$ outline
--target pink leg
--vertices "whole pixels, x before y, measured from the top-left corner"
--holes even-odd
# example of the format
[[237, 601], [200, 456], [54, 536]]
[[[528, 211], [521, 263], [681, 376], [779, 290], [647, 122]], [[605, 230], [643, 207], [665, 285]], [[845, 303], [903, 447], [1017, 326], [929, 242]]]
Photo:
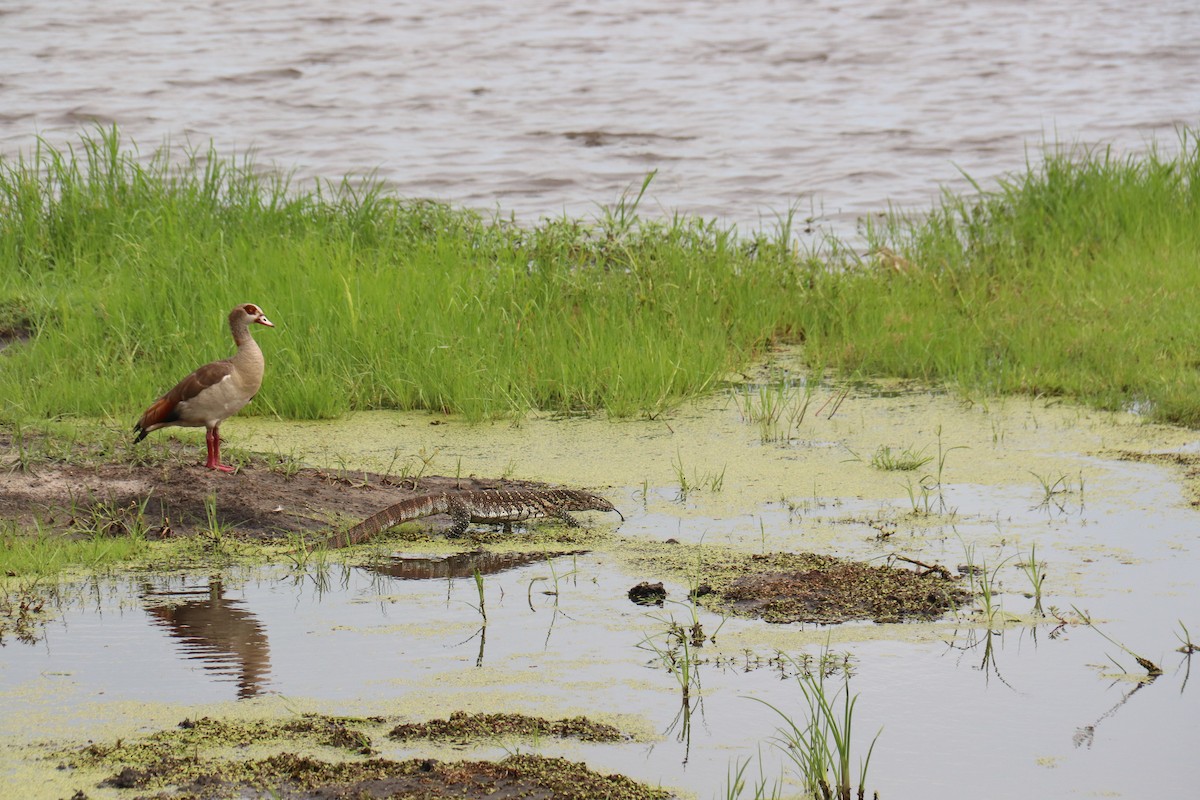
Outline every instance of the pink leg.
[[206, 430], [206, 441], [208, 456], [205, 466], [211, 469], [215, 469], [223, 472], [230, 473], [234, 472], [235, 468], [220, 463], [220, 441], [218, 428], [214, 427]]

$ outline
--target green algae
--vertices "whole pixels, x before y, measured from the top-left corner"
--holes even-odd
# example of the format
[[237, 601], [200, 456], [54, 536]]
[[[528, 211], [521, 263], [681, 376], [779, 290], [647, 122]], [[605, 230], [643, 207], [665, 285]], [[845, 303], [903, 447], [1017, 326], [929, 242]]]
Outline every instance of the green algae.
[[312, 714], [306, 714], [294, 719], [280, 720], [215, 718], [206, 716], [195, 719], [186, 718], [173, 729], [162, 730], [137, 740], [118, 739], [110, 745], [92, 743], [78, 750], [62, 753], [65, 760], [73, 766], [115, 765], [139, 767], [162, 762], [181, 752], [196, 752], [201, 748], [220, 746], [245, 747], [253, 744], [258, 746], [283, 743], [294, 746], [298, 743], [313, 747], [331, 747], [365, 755], [374, 754], [370, 735], [362, 730], [363, 725], [384, 723], [382, 717], [359, 719]]

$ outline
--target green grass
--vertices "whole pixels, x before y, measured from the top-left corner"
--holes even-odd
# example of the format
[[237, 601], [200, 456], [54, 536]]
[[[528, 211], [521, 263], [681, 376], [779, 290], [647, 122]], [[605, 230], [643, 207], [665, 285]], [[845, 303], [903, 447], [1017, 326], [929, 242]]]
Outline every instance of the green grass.
[[[797, 382], [788, 378], [783, 372], [772, 376], [770, 384], [747, 385], [731, 394], [743, 421], [759, 426], [760, 442], [790, 442], [805, 419], [814, 391], [814, 381]], [[821, 369], [817, 368], [813, 372], [819, 377]]]
[[11, 530], [0, 535], [0, 575], [21, 576], [22, 578], [55, 576], [74, 568], [93, 569], [120, 564], [142, 556], [149, 548], [144, 538], [135, 536], [72, 538], [56, 535], [29, 535]]
[[933, 460], [933, 456], [925, 454], [924, 449], [915, 450], [911, 447], [893, 449], [890, 445], [880, 445], [870, 459], [870, 465], [874, 468], [885, 471], [915, 471]]
[[893, 215], [869, 232], [874, 247], [898, 252], [910, 268], [858, 284], [837, 310], [826, 308], [820, 327], [831, 332], [816, 349], [842, 368], [921, 379], [953, 381], [973, 390], [1071, 396], [1108, 410], [1136, 405], [1157, 419], [1200, 426], [1200, 374], [1196, 370], [1200, 336], [1193, 315], [1200, 291], [1200, 153], [1194, 133], [1184, 133], [1177, 156], [1165, 156], [1154, 150], [1139, 156], [1119, 157], [1106, 150], [1058, 149], [976, 198], [945, 196], [931, 214], [920, 218]]
[[[771, 742], [793, 763], [805, 787], [808, 796], [820, 800], [851, 800], [855, 796], [862, 800], [866, 792], [866, 781], [870, 760], [882, 729], [876, 732], [864, 754], [856, 750], [853, 735], [854, 712], [859, 695], [850, 693], [850, 675], [844, 675], [842, 686], [834, 688], [827, 685], [825, 672], [819, 669], [816, 674], [797, 668], [797, 682], [803, 696], [808, 718], [806, 723], [800, 724], [778, 707], [758, 698], [752, 698], [776, 712], [784, 722]], [[855, 771], [852, 756], [856, 751], [859, 757], [857, 768], [857, 792], [854, 792]]]
[[265, 386], [247, 413], [326, 419], [357, 409], [392, 408], [458, 412], [473, 420], [543, 410], [654, 416], [704, 391], [778, 342], [802, 343], [809, 365], [845, 375], [892, 375], [948, 384], [967, 392], [1019, 392], [1073, 396], [1105, 409], [1137, 406], [1158, 419], [1200, 426], [1200, 331], [1189, 318], [1200, 297], [1200, 160], [1194, 135], [1183, 135], [1180, 155], [1118, 158], [1106, 152], [1057, 152], [974, 198], [948, 196], [927, 215], [888, 217], [866, 231], [872, 247], [903, 268], [886, 269], [829, 238], [818, 253], [797, 253], [786, 216], [774, 232], [740, 233], [701, 219], [649, 220], [638, 216], [639, 193], [592, 221], [560, 218], [523, 226], [428, 202], [395, 198], [370, 181], [299, 186], [246, 160], [206, 151], [141, 155], [114, 130], [97, 130], [66, 151], [40, 144], [22, 158], [0, 161], [0, 326], [32, 337], [4, 351], [0, 390], [6, 420], [85, 416], [129, 420], [192, 367], [232, 352], [224, 317], [237, 302], [257, 302], [279, 327], [256, 331], [268, 362]]

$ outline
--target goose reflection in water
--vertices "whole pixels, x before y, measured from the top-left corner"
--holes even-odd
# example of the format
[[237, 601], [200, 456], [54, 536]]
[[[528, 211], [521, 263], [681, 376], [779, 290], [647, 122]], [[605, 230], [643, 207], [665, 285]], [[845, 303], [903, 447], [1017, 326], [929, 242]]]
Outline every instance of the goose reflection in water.
[[140, 594], [143, 604], [154, 623], [166, 628], [172, 636], [182, 641], [185, 657], [201, 661], [204, 669], [237, 683], [239, 700], [261, 694], [269, 682], [270, 668], [269, 642], [264, 628], [253, 613], [246, 610], [242, 601], [225, 597], [221, 578], [215, 576], [208, 579], [207, 586], [170, 589], [144, 584]]

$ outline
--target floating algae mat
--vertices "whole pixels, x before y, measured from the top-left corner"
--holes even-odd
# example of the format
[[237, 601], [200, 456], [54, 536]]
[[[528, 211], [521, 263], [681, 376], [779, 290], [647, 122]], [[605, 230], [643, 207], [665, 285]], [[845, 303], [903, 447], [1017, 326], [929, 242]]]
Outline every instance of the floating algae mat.
[[[229, 426], [232, 444], [257, 452], [292, 454], [336, 470], [514, 477], [598, 490], [626, 515], [582, 514], [589, 530], [563, 537], [553, 523], [534, 523], [506, 536], [476, 525], [477, 540], [448, 541], [419, 521], [340, 560], [107, 577], [21, 589], [43, 605], [22, 617], [11, 585], [0, 656], [0, 797], [146, 797], [212, 775], [308, 776], [326, 784], [379, 780], [401, 788], [411, 775], [524, 775], [570, 783], [624, 775], [616, 796], [726, 797], [727, 777], [745, 763], [747, 787], [779, 781], [785, 797], [804, 791], [790, 761], [769, 743], [785, 721], [766, 701], [803, 727], [808, 713], [799, 682], [814, 674], [855, 694], [853, 763], [881, 729], [867, 773], [867, 790], [883, 797], [1184, 796], [1200, 779], [1194, 754], [1200, 705], [1183, 642], [1200, 627], [1195, 599], [1200, 550], [1190, 478], [1171, 460], [1196, 448], [1193, 433], [1041, 401], [1011, 399], [988, 405], [907, 390], [815, 391], [803, 415], [770, 428], [754, 420], [751, 390], [739, 387], [660, 420], [531, 419], [475, 426], [426, 415], [360, 414], [336, 423], [277, 423], [247, 418]], [[121, 762], [123, 751], [165, 740], [175, 756], [209, 766], [155, 785], [144, 763]], [[870, 584], [846, 622], [831, 623], [829, 595], [878, 574], [895, 582]], [[643, 582], [664, 584], [662, 606], [632, 603], [629, 590]], [[162, 737], [200, 722], [228, 734], [195, 741]], [[1131, 652], [1163, 669], [1152, 677]]]

